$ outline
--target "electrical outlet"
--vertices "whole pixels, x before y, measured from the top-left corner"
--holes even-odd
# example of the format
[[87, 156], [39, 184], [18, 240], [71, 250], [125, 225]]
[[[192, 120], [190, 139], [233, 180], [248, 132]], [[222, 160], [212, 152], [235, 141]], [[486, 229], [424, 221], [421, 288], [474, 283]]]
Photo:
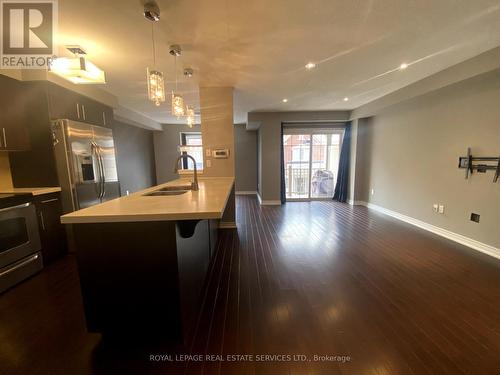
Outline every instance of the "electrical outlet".
[[128, 197], [129, 193], [129, 190], [126, 190], [126, 194]]
[[438, 205], [439, 204], [435, 203], [433, 205], [433, 211], [437, 213], [438, 211]]
[[439, 212], [440, 214], [444, 214], [445, 209], [444, 205], [439, 205]]
[[374, 194], [374, 190], [372, 187], [371, 192], [372, 197]]
[[212, 160], [208, 159], [207, 158], [206, 163], [207, 168], [210, 168], [211, 166], [211, 161]]
[[206, 151], [206, 156], [209, 157], [211, 156], [211, 149], [207, 148]]

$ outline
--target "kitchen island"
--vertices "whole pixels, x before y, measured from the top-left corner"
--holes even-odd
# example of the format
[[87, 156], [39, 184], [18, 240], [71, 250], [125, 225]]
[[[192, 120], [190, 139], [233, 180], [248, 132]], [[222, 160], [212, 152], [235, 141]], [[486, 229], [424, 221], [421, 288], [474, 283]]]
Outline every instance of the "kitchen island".
[[[189, 186], [190, 180], [180, 179], [62, 216], [60, 222], [71, 226], [76, 253], [88, 332], [98, 332], [111, 336], [145, 335], [175, 340], [187, 340], [194, 328], [204, 282], [215, 247], [220, 220], [234, 223], [234, 178], [200, 178], [198, 191], [175, 192], [178, 186]], [[168, 191], [163, 196], [160, 191]]]

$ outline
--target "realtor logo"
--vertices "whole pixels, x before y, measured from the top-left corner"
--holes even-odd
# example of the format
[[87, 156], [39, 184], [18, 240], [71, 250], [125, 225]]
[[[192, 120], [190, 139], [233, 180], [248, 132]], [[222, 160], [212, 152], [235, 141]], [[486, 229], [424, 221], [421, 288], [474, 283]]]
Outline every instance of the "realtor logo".
[[1, 68], [29, 69], [46, 68], [51, 58], [56, 53], [55, 43], [54, 39], [56, 30], [57, 18], [57, 4], [56, 0], [26, 0], [22, 1], [4, 0], [0, 0], [1, 8], [1, 19], [2, 23], [1, 32]]

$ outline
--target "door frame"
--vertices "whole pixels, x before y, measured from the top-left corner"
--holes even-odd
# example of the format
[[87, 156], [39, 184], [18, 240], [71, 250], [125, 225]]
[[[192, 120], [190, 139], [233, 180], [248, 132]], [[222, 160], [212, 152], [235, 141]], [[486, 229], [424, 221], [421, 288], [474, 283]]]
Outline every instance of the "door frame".
[[[308, 168], [309, 172], [308, 187], [308, 197], [292, 198], [287, 198], [285, 189], [285, 198], [287, 202], [298, 202], [321, 201], [329, 200], [334, 197], [311, 197], [312, 167], [313, 139], [313, 135], [322, 134], [340, 134], [339, 151], [341, 150], [344, 138], [345, 127], [330, 127], [312, 126], [308, 127], [290, 126], [283, 125], [283, 136], [288, 135], [310, 135], [309, 159]], [[328, 142], [332, 142], [330, 138]]]

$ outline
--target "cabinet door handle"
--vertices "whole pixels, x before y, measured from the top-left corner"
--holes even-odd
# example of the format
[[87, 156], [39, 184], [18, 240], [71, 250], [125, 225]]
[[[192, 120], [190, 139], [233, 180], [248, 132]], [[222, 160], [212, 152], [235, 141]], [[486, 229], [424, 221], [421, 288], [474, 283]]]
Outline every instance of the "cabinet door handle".
[[103, 125], [106, 125], [106, 115], [104, 111], [102, 114], [103, 121]]
[[58, 201], [58, 198], [52, 198], [54, 199], [42, 200], [41, 203], [48, 203], [56, 201]]
[[44, 220], [43, 212], [40, 212], [40, 217], [42, 229], [45, 231], [46, 230]]
[[77, 114], [77, 118], [80, 119], [80, 108], [79, 103], [76, 103]]
[[2, 128], [3, 140], [3, 147], [7, 148], [7, 144], [6, 133], [5, 128]]
[[86, 118], [85, 105], [82, 104], [82, 107], [83, 119], [86, 120]]

